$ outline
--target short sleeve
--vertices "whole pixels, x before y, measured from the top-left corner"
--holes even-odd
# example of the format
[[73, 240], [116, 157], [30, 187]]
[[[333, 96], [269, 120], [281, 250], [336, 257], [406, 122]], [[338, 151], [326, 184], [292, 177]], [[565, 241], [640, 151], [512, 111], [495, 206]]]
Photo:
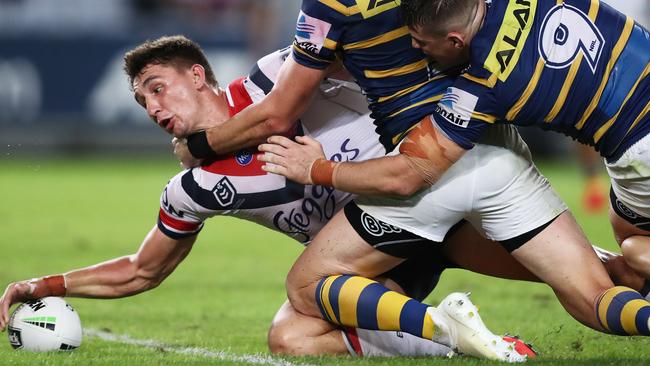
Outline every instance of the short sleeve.
[[465, 149], [471, 149], [479, 140], [488, 125], [495, 123], [497, 119], [494, 115], [493, 90], [461, 76], [456, 81], [453, 86], [449, 87], [439, 102], [432, 116], [435, 125], [453, 141]]
[[345, 26], [346, 19], [346, 15], [339, 12], [316, 0], [304, 0], [296, 24], [296, 29], [293, 46], [293, 58], [300, 64], [309, 68], [322, 69], [327, 67], [336, 60], [336, 51], [340, 36]]
[[203, 227], [203, 218], [196, 212], [194, 203], [190, 196], [184, 190], [182, 184], [182, 176], [185, 174], [191, 174], [191, 171], [186, 171], [179, 174], [170, 180], [161, 195], [160, 202], [160, 207], [158, 217], [158, 227], [164, 234], [173, 239], [180, 239], [197, 235]]

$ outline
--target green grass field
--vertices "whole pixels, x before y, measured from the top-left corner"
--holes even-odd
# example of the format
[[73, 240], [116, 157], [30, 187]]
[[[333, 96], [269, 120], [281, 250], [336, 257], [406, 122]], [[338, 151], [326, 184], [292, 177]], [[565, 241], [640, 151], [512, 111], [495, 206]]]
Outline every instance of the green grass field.
[[[201, 347], [220, 354], [222, 359], [175, 352], [171, 348], [128, 345], [87, 336], [81, 349], [71, 353], [31, 354], [12, 350], [6, 338], [0, 343], [0, 365], [162, 365], [251, 364], [240, 356], [257, 354], [267, 358], [266, 331], [275, 312], [285, 298], [283, 278], [302, 247], [279, 234], [247, 222], [217, 217], [207, 223], [192, 253], [170, 278], [156, 290], [130, 298], [115, 300], [69, 299], [80, 314], [84, 327], [129, 336], [136, 339], [148, 339], [179, 347]], [[0, 286], [13, 281], [60, 272], [135, 252], [144, 236], [156, 221], [159, 195], [165, 183], [178, 169], [174, 160], [146, 159], [21, 160], [4, 157], [0, 162], [0, 252]], [[450, 269], [428, 301], [435, 304], [450, 291], [471, 291], [488, 326], [495, 331], [519, 334], [536, 345], [541, 354], [534, 364], [592, 365], [597, 364], [636, 365], [650, 364], [650, 340], [603, 335], [579, 325], [564, 312], [550, 290], [543, 285], [494, 279]], [[606, 215], [586, 215], [579, 207], [581, 182], [577, 167], [546, 164], [541, 168], [569, 204], [592, 241], [605, 248], [616, 249]], [[467, 358], [441, 359], [272, 358], [273, 364], [352, 365], [489, 364], [489, 362]]]

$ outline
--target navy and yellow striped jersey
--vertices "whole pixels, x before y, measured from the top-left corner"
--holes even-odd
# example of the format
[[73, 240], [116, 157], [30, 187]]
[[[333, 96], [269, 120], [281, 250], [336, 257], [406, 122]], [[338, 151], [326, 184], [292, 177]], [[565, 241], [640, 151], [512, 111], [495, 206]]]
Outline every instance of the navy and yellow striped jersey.
[[298, 17], [293, 52], [294, 59], [302, 65], [312, 68], [324, 69], [339, 58], [366, 94], [381, 142], [389, 152], [407, 131], [415, 124], [435, 110], [435, 104], [453, 81], [432, 67], [423, 53], [411, 46], [411, 37], [399, 14], [400, 0], [303, 0], [301, 12]]
[[447, 92], [432, 117], [449, 137], [465, 148], [471, 148], [487, 124], [499, 121], [523, 125], [534, 125], [566, 134], [583, 143], [593, 146], [610, 161], [616, 161], [625, 150], [650, 131], [650, 34], [646, 29], [606, 4], [597, 0], [493, 0], [488, 6], [483, 25], [470, 44], [470, 66]]

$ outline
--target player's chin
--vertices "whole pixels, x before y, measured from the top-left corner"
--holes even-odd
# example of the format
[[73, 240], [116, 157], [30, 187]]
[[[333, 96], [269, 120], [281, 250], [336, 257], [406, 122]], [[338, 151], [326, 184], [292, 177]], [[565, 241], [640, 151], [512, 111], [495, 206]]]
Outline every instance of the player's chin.
[[169, 133], [175, 137], [176, 138], [180, 139], [187, 138], [187, 136], [191, 133], [185, 129], [181, 127], [183, 126], [176, 125]]

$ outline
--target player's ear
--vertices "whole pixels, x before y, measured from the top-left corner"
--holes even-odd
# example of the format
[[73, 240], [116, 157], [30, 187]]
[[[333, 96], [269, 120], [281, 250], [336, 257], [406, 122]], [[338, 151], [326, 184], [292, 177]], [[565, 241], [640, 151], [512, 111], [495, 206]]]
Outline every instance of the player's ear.
[[194, 85], [198, 88], [202, 87], [205, 83], [205, 70], [202, 65], [198, 64], [194, 64], [191, 68], [191, 71]]
[[461, 49], [465, 47], [465, 37], [462, 33], [456, 32], [451, 32], [447, 34], [447, 39], [453, 47], [454, 48]]

